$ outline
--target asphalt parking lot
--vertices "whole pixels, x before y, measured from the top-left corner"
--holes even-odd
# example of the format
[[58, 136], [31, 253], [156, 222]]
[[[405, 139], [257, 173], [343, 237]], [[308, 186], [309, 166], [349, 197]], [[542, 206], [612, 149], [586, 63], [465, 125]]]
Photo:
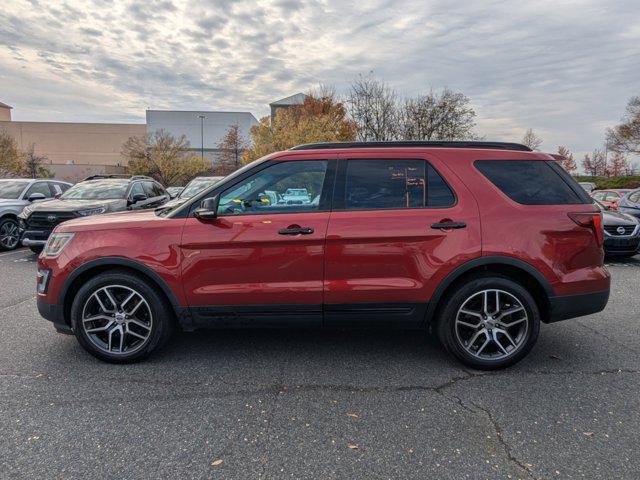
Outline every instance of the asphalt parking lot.
[[142, 364], [119, 366], [104, 364], [85, 353], [72, 337], [56, 334], [50, 324], [39, 317], [35, 304], [35, 256], [25, 249], [0, 255], [0, 478], [441, 478], [638, 478], [640, 441], [640, 295], [640, 260], [609, 263], [613, 278], [612, 298], [604, 313], [543, 327], [538, 344], [526, 360], [506, 371], [487, 373], [466, 370], [440, 350], [436, 342], [410, 332], [343, 331], [215, 331], [180, 334], [160, 353]]

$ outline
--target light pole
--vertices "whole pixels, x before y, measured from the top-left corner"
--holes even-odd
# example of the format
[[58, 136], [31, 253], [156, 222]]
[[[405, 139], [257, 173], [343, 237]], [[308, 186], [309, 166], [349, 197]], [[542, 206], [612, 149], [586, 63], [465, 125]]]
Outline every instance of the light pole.
[[204, 161], [204, 144], [203, 137], [204, 139], [203, 130], [204, 119], [206, 118], [205, 115], [201, 114], [197, 116], [201, 119], [201, 157]]

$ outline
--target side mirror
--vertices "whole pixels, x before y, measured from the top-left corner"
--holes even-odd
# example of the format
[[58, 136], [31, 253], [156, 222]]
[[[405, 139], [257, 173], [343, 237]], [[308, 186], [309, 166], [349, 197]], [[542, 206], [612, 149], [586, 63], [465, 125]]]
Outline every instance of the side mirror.
[[204, 199], [201, 203], [199, 207], [194, 212], [194, 216], [199, 219], [204, 220], [211, 220], [217, 218], [218, 197], [216, 195], [215, 197]]
[[131, 201], [133, 204], [138, 203], [138, 202], [147, 200], [147, 195], [139, 193], [135, 194], [134, 194]]
[[46, 199], [46, 196], [44, 194], [40, 193], [33, 193], [28, 197], [28, 201], [33, 202], [38, 200], [42, 200]]

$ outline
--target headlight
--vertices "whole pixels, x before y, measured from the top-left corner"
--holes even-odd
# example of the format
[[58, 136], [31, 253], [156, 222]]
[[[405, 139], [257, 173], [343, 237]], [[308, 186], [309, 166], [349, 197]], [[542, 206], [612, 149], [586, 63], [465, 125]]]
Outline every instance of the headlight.
[[71, 240], [75, 234], [73, 233], [52, 233], [49, 237], [45, 246], [44, 251], [45, 256], [53, 257], [59, 255], [64, 248]]
[[77, 213], [82, 216], [89, 216], [102, 214], [106, 212], [106, 207], [97, 207], [99, 208], [95, 208], [86, 210], [78, 211]]

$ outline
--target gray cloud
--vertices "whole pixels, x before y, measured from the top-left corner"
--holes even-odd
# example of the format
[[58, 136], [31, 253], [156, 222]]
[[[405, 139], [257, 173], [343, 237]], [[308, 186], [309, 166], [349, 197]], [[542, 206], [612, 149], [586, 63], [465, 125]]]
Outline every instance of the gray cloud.
[[545, 0], [518, 3], [495, 0], [456, 2], [441, 0], [265, 0], [258, 3], [239, 0], [149, 0], [43, 2], [15, 0], [0, 8], [0, 101], [13, 104], [16, 119], [99, 121], [142, 121], [145, 108], [248, 110], [259, 116], [268, 113], [268, 102], [299, 91], [307, 91], [319, 82], [335, 85], [343, 93], [354, 76], [372, 71], [406, 96], [448, 87], [469, 95], [478, 113], [478, 133], [494, 139], [517, 140], [531, 126], [545, 139], [544, 148], [551, 150], [564, 143], [578, 153], [601, 145], [604, 127], [617, 121], [629, 96], [640, 93], [640, 16], [636, 0], [578, 0], [568, 3]]

